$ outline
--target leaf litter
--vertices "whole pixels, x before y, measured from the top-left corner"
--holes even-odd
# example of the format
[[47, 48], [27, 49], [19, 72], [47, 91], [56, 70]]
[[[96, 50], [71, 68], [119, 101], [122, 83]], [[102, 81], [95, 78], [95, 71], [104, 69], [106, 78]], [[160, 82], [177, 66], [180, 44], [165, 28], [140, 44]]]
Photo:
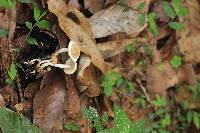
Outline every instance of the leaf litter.
[[[176, 0], [169, 1], [151, 0], [87, 0], [83, 1], [73, 0], [66, 1], [62, 0], [55, 0], [41, 1], [42, 5], [28, 1], [29, 4], [19, 3], [24, 1], [20, 0], [17, 4], [13, 3], [6, 5], [8, 9], [2, 8], [0, 11], [0, 54], [1, 67], [0, 74], [1, 79], [0, 100], [2, 118], [9, 122], [0, 123], [0, 127], [3, 132], [9, 132], [13, 129], [20, 132], [26, 132], [26, 131], [51, 133], [75, 131], [92, 133], [100, 131], [119, 132], [123, 130], [125, 132], [142, 132], [142, 128], [147, 132], [160, 131], [167, 132], [183, 131], [195, 126], [191, 132], [198, 132], [200, 117], [198, 117], [199, 105], [199, 59], [200, 55], [199, 50], [199, 3], [194, 0], [181, 2]], [[94, 120], [90, 124], [89, 117], [85, 117], [81, 112], [85, 107], [96, 110], [94, 115], [89, 113]], [[26, 39], [32, 38], [38, 45], [28, 45]], [[109, 116], [104, 124], [101, 118], [106, 111]], [[181, 113], [187, 116], [188, 121], [184, 120], [180, 121]], [[35, 13], [27, 15], [22, 10], [28, 10]], [[185, 124], [189, 125], [182, 130], [178, 125]], [[144, 26], [138, 22], [143, 15]], [[156, 36], [152, 35], [152, 31], [160, 33]], [[24, 117], [22, 115], [28, 117], [33, 123], [33, 124]], [[185, 6], [190, 12], [185, 16], [186, 11]], [[42, 20], [37, 22], [41, 16], [43, 12]], [[145, 128], [141, 120], [145, 120]], [[36, 28], [32, 25], [36, 21]], [[173, 30], [169, 28], [178, 29], [177, 31]], [[11, 128], [10, 124], [15, 125]], [[12, 111], [4, 108], [10, 108]], [[160, 108], [165, 105], [164, 109]], [[89, 125], [94, 124], [93, 127]]]

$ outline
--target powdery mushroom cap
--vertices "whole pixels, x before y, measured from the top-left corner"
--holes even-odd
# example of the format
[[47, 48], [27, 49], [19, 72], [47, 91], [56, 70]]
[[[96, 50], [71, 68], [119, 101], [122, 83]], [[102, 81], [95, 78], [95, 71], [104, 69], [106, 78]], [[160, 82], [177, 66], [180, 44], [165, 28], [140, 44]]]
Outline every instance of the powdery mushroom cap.
[[73, 74], [77, 69], [77, 63], [75, 62], [70, 58], [66, 61], [66, 65], [70, 66], [70, 68], [65, 68], [64, 71], [66, 74]]
[[72, 60], [72, 61], [76, 62], [80, 56], [80, 45], [73, 41], [70, 41], [68, 47], [68, 54]]

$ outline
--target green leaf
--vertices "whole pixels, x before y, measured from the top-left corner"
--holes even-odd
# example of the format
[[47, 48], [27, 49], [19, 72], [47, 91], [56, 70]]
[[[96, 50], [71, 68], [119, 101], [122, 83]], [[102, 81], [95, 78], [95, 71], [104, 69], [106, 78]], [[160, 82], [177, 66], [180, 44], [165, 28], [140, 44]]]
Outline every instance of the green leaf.
[[128, 89], [130, 93], [134, 92], [135, 90], [135, 88], [136, 84], [131, 82], [127, 81]]
[[156, 99], [153, 100], [152, 103], [154, 106], [159, 107], [165, 107], [167, 103], [165, 97], [161, 97], [158, 95], [156, 95]]
[[164, 128], [166, 128], [169, 124], [170, 126], [171, 120], [170, 114], [166, 113], [165, 115], [161, 120], [161, 126]]
[[170, 22], [169, 25], [172, 29], [177, 30], [179, 30], [183, 28], [183, 25], [181, 23], [177, 22]]
[[41, 18], [40, 15], [41, 17], [41, 12], [37, 3], [34, 3], [34, 17], [35, 21], [37, 21]]
[[3, 132], [4, 133], [42, 133], [40, 129], [33, 125], [32, 124], [28, 119], [8, 109], [0, 107], [0, 127]]
[[36, 39], [32, 37], [28, 37], [26, 40], [28, 44], [29, 43], [31, 45], [37, 45], [38, 43]]
[[146, 45], [143, 46], [143, 48], [145, 52], [149, 57], [153, 57], [153, 55], [152, 50], [150, 46], [146, 44]]
[[16, 76], [17, 72], [16, 65], [15, 64], [11, 64], [10, 68], [9, 69], [8, 74], [11, 80], [14, 80]]
[[12, 9], [15, 8], [16, 4], [16, 0], [0, 0], [0, 7]]
[[32, 0], [18, 0], [22, 3], [32, 3], [34, 1]]
[[198, 112], [195, 111], [193, 114], [193, 122], [197, 129], [199, 129], [200, 127], [200, 123], [199, 116]]
[[192, 122], [193, 117], [193, 113], [194, 112], [191, 111], [187, 112], [187, 122], [190, 123]]
[[155, 36], [158, 35], [158, 31], [157, 27], [156, 22], [157, 17], [155, 13], [151, 12], [153, 13], [149, 13], [148, 16], [149, 24], [150, 28], [150, 32]]
[[105, 124], [108, 122], [108, 113], [106, 111], [101, 118], [102, 123]]
[[163, 4], [163, 10], [166, 14], [168, 17], [173, 18], [175, 17], [175, 13], [172, 7], [167, 1], [163, 1], [162, 6]]
[[181, 8], [180, 8], [177, 10], [176, 11], [177, 16], [182, 17], [188, 15], [189, 11], [188, 8], [183, 7]]
[[46, 29], [50, 27], [51, 25], [51, 23], [49, 21], [45, 20], [41, 20], [36, 22], [36, 26], [37, 26], [41, 29]]
[[144, 26], [145, 22], [145, 18], [146, 18], [145, 14], [141, 14], [140, 16], [139, 14], [138, 23], [140, 26]]
[[116, 72], [112, 72], [110, 73], [106, 73], [104, 77], [102, 85], [104, 89], [104, 92], [106, 96], [110, 96], [112, 93], [112, 87], [117, 83], [117, 79], [118, 80], [123, 77], [118, 73]]
[[145, 2], [143, 2], [139, 3], [139, 5], [137, 7], [138, 10], [143, 10], [145, 6]]
[[135, 52], [136, 48], [135, 46], [135, 42], [128, 44], [127, 48], [127, 52], [131, 53], [129, 52]]
[[118, 107], [115, 103], [114, 106], [114, 121], [116, 125], [116, 128], [119, 132], [128, 133], [130, 132], [130, 126], [131, 128], [130, 121], [131, 120], [129, 120], [127, 115], [119, 108], [119, 105]]
[[171, 64], [173, 68], [177, 69], [181, 66], [182, 62], [182, 58], [179, 56], [175, 55], [170, 61], [170, 65]]
[[89, 126], [92, 127], [90, 128], [95, 127], [97, 131], [99, 131], [103, 130], [103, 125], [101, 121], [100, 117], [97, 111], [94, 107], [90, 107], [87, 109], [88, 108], [83, 108], [81, 111], [82, 113], [87, 119], [89, 123]]
[[26, 27], [31, 30], [33, 29], [32, 24], [31, 22], [27, 21], [26, 23]]
[[145, 121], [143, 120], [141, 120], [137, 122], [132, 124], [131, 128], [130, 133], [143, 133], [144, 129], [144, 127]]
[[64, 128], [68, 130], [69, 131], [74, 131], [75, 132], [80, 130], [78, 126], [77, 126], [75, 122], [70, 122], [72, 123], [68, 123], [64, 125]]
[[9, 30], [8, 29], [4, 29], [0, 28], [0, 37], [4, 37], [9, 34]]

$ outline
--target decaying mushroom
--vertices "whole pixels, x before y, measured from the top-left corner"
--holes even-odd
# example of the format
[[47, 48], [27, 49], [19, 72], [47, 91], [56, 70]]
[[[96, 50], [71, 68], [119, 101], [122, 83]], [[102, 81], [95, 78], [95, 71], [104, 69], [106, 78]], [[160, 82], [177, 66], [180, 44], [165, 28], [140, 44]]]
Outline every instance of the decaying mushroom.
[[[48, 66], [52, 66], [57, 67], [63, 69], [66, 74], [73, 74], [77, 69], [77, 61], [80, 56], [80, 47], [76, 42], [72, 41], [71, 40], [68, 46], [68, 48], [62, 48], [57, 51], [51, 55], [51, 59], [47, 60], [43, 60], [39, 62], [38, 67], [41, 69], [43, 69]], [[64, 52], [68, 52], [69, 57], [70, 57], [66, 62], [65, 64], [59, 64], [58, 62], [57, 55], [59, 55], [61, 53], [66, 53]]]

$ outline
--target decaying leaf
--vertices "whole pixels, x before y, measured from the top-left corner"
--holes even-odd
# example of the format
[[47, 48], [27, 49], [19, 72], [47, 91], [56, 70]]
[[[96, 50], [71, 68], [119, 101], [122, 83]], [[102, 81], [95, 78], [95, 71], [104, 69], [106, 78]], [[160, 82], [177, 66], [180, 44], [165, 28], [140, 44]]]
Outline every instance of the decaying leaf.
[[79, 89], [81, 89], [81, 91], [85, 90], [87, 88], [86, 92], [87, 92], [89, 96], [93, 97], [95, 96], [99, 96], [100, 94], [101, 88], [98, 82], [97, 77], [98, 77], [97, 75], [94, 67], [91, 63], [90, 57], [89, 57], [85, 55], [83, 55], [80, 60], [79, 65], [78, 71], [77, 78], [80, 84]]
[[187, 101], [190, 109], [195, 109], [200, 108], [200, 101], [199, 99], [194, 97], [191, 92], [188, 91], [190, 90], [188, 90], [186, 85], [182, 85], [177, 91], [176, 96], [176, 101], [181, 104], [183, 104], [183, 102]]
[[73, 118], [73, 116], [78, 114], [79, 112], [80, 114], [80, 99], [79, 97], [73, 81], [74, 80], [69, 79], [71, 78], [66, 78], [66, 87], [68, 88], [67, 91], [66, 100], [64, 106], [64, 110], [65, 110], [68, 117], [69, 118]]
[[93, 12], [91, 13], [96, 13], [98, 11], [103, 7], [104, 3], [105, 0], [84, 0], [85, 8], [88, 9], [89, 9], [89, 11]]
[[196, 0], [189, 0], [191, 1], [186, 1], [187, 5], [188, 5], [189, 13], [190, 14], [185, 17], [180, 19], [180, 22], [186, 27], [176, 33], [181, 38], [178, 40], [178, 44], [181, 52], [184, 56], [185, 61], [190, 62], [196, 64], [196, 63], [200, 63], [200, 44], [199, 46], [200, 38], [200, 32], [199, 34], [200, 26], [199, 24], [200, 20], [200, 13], [199, 15], [200, 10], [200, 6]]
[[170, 87], [174, 86], [178, 81], [178, 78], [176, 73], [172, 68], [168, 62], [160, 64], [155, 64], [148, 67], [147, 70], [147, 86], [149, 93], [162, 95], [165, 96], [166, 96], [166, 90]]
[[61, 28], [66, 34], [70, 39], [77, 43], [81, 46], [81, 51], [90, 56], [91, 56], [92, 63], [103, 72], [104, 72], [105, 67], [104, 60], [101, 54], [96, 45], [95, 40], [90, 29], [89, 23], [87, 21], [83, 14], [76, 9], [67, 5], [63, 0], [49, 0], [48, 3], [48, 7], [50, 12], [54, 13], [58, 18], [59, 24]]
[[102, 10], [98, 12], [88, 19], [91, 26], [91, 28], [95, 37], [96, 38], [100, 38], [120, 32], [124, 32], [129, 35], [136, 35], [142, 31], [146, 26], [147, 25], [141, 26], [139, 25], [138, 19], [141, 14], [138, 11], [130, 9], [128, 11], [124, 11], [126, 7], [119, 5], [114, 5], [108, 8], [109, 9]]
[[104, 58], [105, 59], [106, 59], [110, 57], [114, 56], [120, 53], [125, 51], [126, 50], [128, 45], [130, 44], [134, 44], [137, 45], [134, 47], [139, 47], [137, 46], [141, 45], [141, 43], [146, 41], [146, 40], [142, 38], [138, 38], [136, 39], [127, 39], [116, 41], [111, 41], [103, 43], [100, 43], [99, 42], [98, 47], [102, 54]]
[[64, 109], [64, 107], [63, 105], [65, 100], [66, 92], [65, 85], [64, 72], [61, 70], [56, 69], [54, 70], [49, 71], [42, 81], [41, 85], [40, 86], [40, 90], [37, 94], [34, 99], [34, 103], [33, 110], [34, 110], [33, 115], [33, 123], [40, 127], [45, 133], [51, 133], [54, 127], [57, 123], [59, 120], [58, 116], [63, 113]]

